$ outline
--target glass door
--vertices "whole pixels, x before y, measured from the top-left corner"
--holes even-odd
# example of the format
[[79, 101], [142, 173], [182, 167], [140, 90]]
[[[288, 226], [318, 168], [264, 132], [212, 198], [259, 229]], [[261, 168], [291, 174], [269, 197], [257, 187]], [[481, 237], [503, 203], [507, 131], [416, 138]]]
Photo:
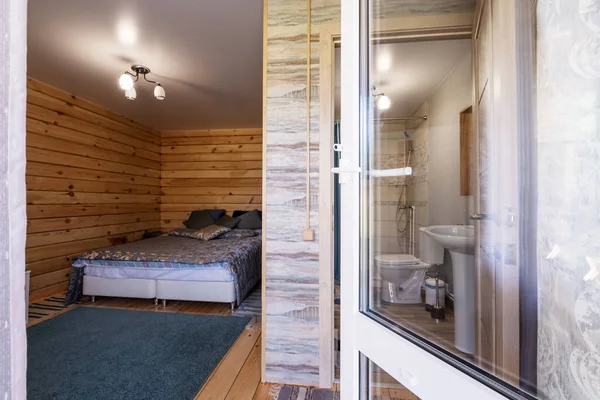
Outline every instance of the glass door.
[[[415, 3], [380, 0], [343, 1], [342, 16], [342, 122], [345, 128], [341, 163], [342, 203], [341, 387], [343, 399], [369, 398], [383, 391], [400, 391], [410, 398], [434, 399], [447, 398], [449, 393], [472, 399], [503, 398], [498, 393], [449, 362], [454, 352], [474, 361], [476, 343], [474, 310], [476, 294], [474, 257], [475, 235], [469, 217], [476, 200], [471, 194], [471, 179], [460, 180], [460, 153], [452, 159], [453, 146], [464, 136], [464, 159], [468, 166], [473, 146], [473, 125], [472, 21], [475, 10], [471, 5], [450, 13], [440, 5], [432, 7], [430, 2]], [[446, 303], [446, 292], [452, 293], [445, 281], [452, 281], [453, 307]], [[441, 156], [435, 166], [430, 157]], [[428, 247], [431, 254], [420, 254]]]
[[597, 47], [599, 9], [589, 1], [549, 2], [507, 0], [453, 1], [342, 0], [342, 123], [344, 130], [339, 167], [341, 190], [341, 381], [342, 399], [364, 399], [394, 390], [419, 399], [570, 398], [599, 399], [600, 338], [600, 282], [599, 263], [600, 190], [598, 146], [598, 103], [600, 78], [592, 60]]

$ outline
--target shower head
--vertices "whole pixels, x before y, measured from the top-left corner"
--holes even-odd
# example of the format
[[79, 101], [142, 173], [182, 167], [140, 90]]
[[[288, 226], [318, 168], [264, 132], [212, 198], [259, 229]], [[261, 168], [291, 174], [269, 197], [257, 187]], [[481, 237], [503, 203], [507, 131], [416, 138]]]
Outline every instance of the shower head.
[[409, 134], [405, 131], [404, 134], [405, 137], [408, 142], [407, 143], [407, 147], [409, 152], [410, 152], [414, 151], [413, 144], [412, 140]]

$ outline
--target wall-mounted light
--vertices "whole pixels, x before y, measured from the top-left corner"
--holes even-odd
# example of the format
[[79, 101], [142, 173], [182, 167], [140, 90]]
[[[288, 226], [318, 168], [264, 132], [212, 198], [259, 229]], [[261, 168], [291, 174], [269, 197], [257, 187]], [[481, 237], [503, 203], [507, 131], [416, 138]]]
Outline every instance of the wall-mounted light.
[[136, 73], [132, 74], [131, 72], [127, 71], [120, 76], [119, 81], [119, 85], [125, 92], [126, 99], [131, 100], [136, 100], [137, 94], [134, 85], [134, 83], [138, 81], [140, 76], [143, 76], [144, 80], [150, 83], [156, 84], [154, 91], [154, 97], [158, 100], [164, 100], [166, 96], [164, 89], [159, 82], [147, 79], [146, 75], [151, 72], [148, 67], [141, 65], [134, 65], [130, 68]]
[[375, 100], [375, 103], [377, 107], [380, 111], [384, 111], [390, 108], [392, 104], [391, 100], [388, 96], [383, 93], [376, 93], [376, 88], [374, 85], [372, 88], [372, 96]]
[[387, 95], [383, 94], [377, 99], [377, 106], [379, 110], [383, 111], [389, 109], [391, 106], [391, 101], [389, 97]]

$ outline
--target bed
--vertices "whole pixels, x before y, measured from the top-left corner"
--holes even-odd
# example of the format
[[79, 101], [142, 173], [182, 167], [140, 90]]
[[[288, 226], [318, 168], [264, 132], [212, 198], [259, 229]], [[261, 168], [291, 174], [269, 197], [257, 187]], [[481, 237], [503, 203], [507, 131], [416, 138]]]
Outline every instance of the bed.
[[94, 297], [99, 296], [143, 298], [162, 300], [165, 307], [167, 300], [179, 300], [230, 303], [232, 308], [241, 303], [258, 283], [261, 277], [261, 236], [257, 231], [252, 236], [221, 238], [205, 241], [187, 237], [165, 235], [139, 241], [91, 251], [76, 258], [73, 262], [69, 289], [67, 295], [67, 305], [77, 301], [84, 295]]

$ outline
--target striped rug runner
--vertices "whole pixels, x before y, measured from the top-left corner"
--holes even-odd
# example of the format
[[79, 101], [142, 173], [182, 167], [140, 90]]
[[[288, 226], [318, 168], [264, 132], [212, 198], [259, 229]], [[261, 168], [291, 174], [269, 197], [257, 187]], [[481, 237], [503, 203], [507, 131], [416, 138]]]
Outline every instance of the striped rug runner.
[[29, 305], [28, 316], [28, 322], [48, 316], [57, 313], [65, 308], [66, 295], [56, 295], [36, 302]]
[[292, 386], [283, 386], [280, 390], [278, 395], [277, 400], [340, 400], [340, 393], [331, 390], [325, 389], [308, 388], [304, 387]]
[[[46, 316], [54, 314], [64, 309], [65, 308], [66, 294], [63, 294], [50, 297], [30, 304], [28, 314], [29, 315], [28, 322], [46, 317]], [[234, 312], [233, 315], [238, 316], [260, 317], [262, 313], [261, 287], [259, 285]]]

